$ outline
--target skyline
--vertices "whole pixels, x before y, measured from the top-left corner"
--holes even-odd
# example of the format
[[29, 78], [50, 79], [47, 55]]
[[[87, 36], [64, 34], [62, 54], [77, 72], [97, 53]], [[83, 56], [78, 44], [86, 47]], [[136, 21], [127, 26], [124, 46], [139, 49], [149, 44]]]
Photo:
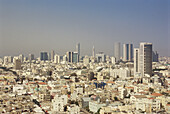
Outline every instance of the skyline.
[[16, 55], [23, 54], [27, 56], [28, 54], [32, 53], [38, 56], [41, 51], [45, 51], [49, 52], [53, 50], [57, 53], [62, 55], [69, 51], [76, 51], [76, 44], [80, 42], [81, 55], [91, 55], [93, 46], [94, 44], [96, 52], [102, 51], [108, 55], [113, 55], [113, 48], [115, 42], [121, 42], [121, 49], [124, 42], [125, 43], [130, 43], [134, 44], [134, 48], [139, 47], [139, 42], [148, 42], [153, 43], [153, 50], [158, 52], [162, 56], [170, 56], [169, 35], [170, 37], [170, 13], [168, 13], [170, 10], [170, 2], [167, 0], [162, 1], [158, 0], [145, 0], [141, 1], [129, 0], [130, 1], [123, 0], [119, 1], [119, 0], [110, 1], [110, 0], [104, 2], [100, 0], [96, 1], [97, 0], [92, 1], [88, 0], [79, 2], [81, 1], [76, 0], [72, 1], [53, 0], [47, 1], [43, 0], [39, 1], [40, 0], [35, 1], [31, 0], [27, 1], [17, 0], [14, 1], [10, 0], [0, 0], [0, 46], [0, 56], [11, 55]]
[[[92, 50], [92, 54], [90, 55], [83, 55], [81, 56], [80, 54], [80, 57], [84, 57], [89, 56], [93, 57], [97, 56], [97, 55], [102, 53], [103, 54], [106, 56], [115, 57], [115, 58], [119, 58], [118, 61], [119, 61], [119, 59], [123, 60], [124, 61], [132, 61], [130, 60], [126, 60], [124, 59], [125, 55], [125, 52], [127, 55], [127, 50], [125, 50], [125, 45], [132, 45], [132, 47], [129, 51], [131, 50], [132, 51], [132, 55], [129, 56], [134, 56], [133, 51], [134, 51], [138, 48], [140, 48], [140, 44], [143, 43], [148, 43], [153, 45], [152, 43], [148, 42], [141, 42], [137, 45], [139, 46], [135, 48], [134, 49], [133, 44], [122, 44], [119, 42], [115, 42], [113, 50], [113, 55], [106, 54], [106, 53], [102, 51], [97, 51], [99, 52], [95, 53], [95, 47], [93, 46]], [[63, 52], [63, 54], [59, 54], [58, 52], [55, 52], [55, 50], [47, 51], [40, 51], [38, 54], [30, 53], [27, 55], [23, 55], [25, 54], [21, 53], [17, 55], [6, 55], [2, 57], [9, 56], [14, 57], [20, 56], [27, 57], [29, 58], [31, 54], [32, 55], [36, 58], [42, 58], [42, 53], [45, 53], [47, 58], [49, 59], [54, 58], [55, 54], [57, 56], [67, 56], [67, 53], [78, 53], [78, 56], [81, 51], [80, 44], [81, 43], [77, 43], [76, 46], [75, 50], [71, 51], [67, 50], [69, 51]], [[153, 53], [158, 53], [159, 56], [159, 53], [153, 49], [152, 52]], [[1, 57], [3, 56], [0, 56]]]

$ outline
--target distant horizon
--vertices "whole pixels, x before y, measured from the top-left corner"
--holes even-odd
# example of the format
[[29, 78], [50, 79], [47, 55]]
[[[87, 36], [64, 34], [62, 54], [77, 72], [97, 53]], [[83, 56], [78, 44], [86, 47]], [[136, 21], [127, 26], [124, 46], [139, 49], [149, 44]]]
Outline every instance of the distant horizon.
[[170, 56], [170, 42], [169, 44], [170, 36], [170, 0], [164, 0], [163, 1], [157, 0], [144, 0], [140, 1], [132, 0], [110, 0], [106, 1], [102, 0], [86, 0], [82, 1], [76, 0], [71, 1], [67, 0], [24, 0], [0, 0], [0, 57], [7, 56], [16, 56], [20, 54], [28, 57], [29, 54], [33, 54], [37, 57], [39, 57], [41, 51], [51, 52], [53, 50], [60, 55], [64, 55], [68, 51], [76, 51], [76, 44], [80, 42], [81, 55], [92, 55], [92, 49], [94, 45], [95, 47], [96, 53], [100, 52], [104, 52], [106, 55], [113, 56], [114, 48], [114, 42], [121, 42], [121, 50], [124, 43], [126, 44], [131, 43], [134, 45], [134, 48], [139, 47], [139, 42], [148, 42], [153, 44], [153, 51], [157, 51], [160, 56]]

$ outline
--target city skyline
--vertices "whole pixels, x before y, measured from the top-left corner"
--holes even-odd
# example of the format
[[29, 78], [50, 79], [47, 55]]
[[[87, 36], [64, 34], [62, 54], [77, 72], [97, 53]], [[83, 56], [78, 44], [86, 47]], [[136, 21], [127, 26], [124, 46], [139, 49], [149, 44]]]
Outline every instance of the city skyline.
[[[99, 54], [101, 53], [103, 54], [111, 57], [115, 57], [115, 59], [118, 58], [116, 61], [121, 61], [119, 60], [127, 61], [129, 60], [125, 60], [124, 57], [125, 50], [124, 49], [125, 47], [124, 46], [128, 44], [122, 44], [119, 42], [115, 42], [113, 49], [113, 54], [106, 54], [105, 52], [98, 50], [96, 54], [95, 51], [94, 45], [92, 48], [92, 54], [86, 55], [81, 55], [79, 54], [81, 52], [82, 53], [80, 48], [80, 46], [81, 48], [80, 43], [77, 43], [75, 46], [75, 50], [71, 51], [69, 51], [73, 49], [68, 50], [65, 52], [62, 53], [64, 54], [60, 54], [54, 50], [46, 51], [40, 51], [38, 54], [30, 53], [27, 55], [23, 54], [23, 53], [12, 55], [8, 55], [0, 56], [1, 57], [9, 56], [12, 57], [16, 57], [18, 56], [23, 59], [25, 57], [27, 57], [27, 59], [34, 58], [34, 59], [36, 58], [40, 58], [40, 61], [42, 57], [43, 59], [42, 54], [42, 53], [44, 54], [45, 52], [46, 56], [46, 59], [53, 61], [54, 60], [54, 56], [56, 55], [59, 56], [63, 56], [63, 57], [67, 55], [69, 53], [67, 52], [77, 53], [79, 56], [79, 60], [81, 56], [82, 57], [88, 56], [95, 57], [96, 57], [98, 53]], [[139, 46], [134, 48], [133, 45], [134, 44], [129, 44], [127, 45], [132, 45], [131, 50], [134, 50], [134, 49], [139, 48]], [[159, 53], [153, 49], [153, 51], [152, 49], [154, 55], [155, 51], [159, 56]], [[131, 59], [133, 59], [133, 51], [132, 52], [130, 56], [132, 56]], [[147, 43], [145, 42], [139, 42], [142, 43]], [[149, 43], [151, 42], [146, 42]], [[78, 51], [76, 50], [79, 49]], [[79, 53], [77, 52], [79, 51]], [[32, 56], [34, 57], [31, 57]]]
[[136, 48], [140, 42], [149, 42], [154, 44], [153, 50], [158, 52], [162, 56], [170, 56], [169, 51], [169, 26], [169, 13], [170, 8], [168, 7], [170, 3], [168, 0], [162, 1], [157, 0], [145, 1], [137, 1], [133, 0], [127, 1], [122, 0], [122, 1], [115, 0], [115, 1], [85, 1], [54, 1], [52, 0], [47, 2], [43, 0], [39, 1], [26, 1], [14, 0], [16, 1], [8, 0], [0, 0], [1, 7], [0, 8], [0, 50], [0, 56], [11, 55], [13, 56], [21, 54], [28, 55], [32, 52], [37, 57], [41, 51], [45, 51], [49, 52], [53, 49], [57, 54], [64, 55], [68, 51], [76, 51], [75, 45], [79, 42], [81, 45], [81, 55], [91, 55], [91, 51], [93, 46], [95, 46], [96, 53], [101, 51], [108, 55], [112, 56], [114, 51], [114, 43], [119, 42], [122, 44], [126, 43], [130, 43], [134, 45], [134, 48]]
[[[38, 54], [32, 53], [27, 54], [29, 55], [21, 53], [13, 55], [8, 55], [0, 56], [1, 58], [7, 56], [15, 57], [18, 56], [24, 56], [20, 58], [27, 57], [27, 59], [34, 58], [34, 57], [36, 58], [41, 58], [41, 54], [44, 53], [46, 53], [48, 57], [48, 59], [53, 61], [54, 59], [54, 57], [55, 55], [60, 56], [66, 56], [67, 54], [67, 52], [73, 52], [78, 53], [78, 51], [82, 53], [80, 46], [82, 44], [78, 43], [75, 45], [75, 49], [70, 49], [65, 52], [62, 52], [62, 54], [57, 52], [54, 50], [44, 51], [44, 50], [37, 53]], [[139, 46], [137, 47], [133, 47], [133, 44], [121, 44], [121, 42], [115, 42], [113, 47], [113, 51], [111, 52], [114, 54], [106, 54], [104, 51], [98, 50], [97, 51], [95, 54], [95, 49], [94, 45], [92, 48], [91, 54], [82, 55], [78, 54], [80, 56], [78, 57], [83, 57], [87, 56], [96, 57], [97, 54], [102, 53], [108, 56], [112, 57], [119, 58], [118, 61], [121, 60], [126, 61], [128, 61], [124, 59], [125, 55], [124, 57], [125, 52], [124, 47], [125, 49], [125, 45], [132, 45], [131, 50], [136, 49], [134, 48], [139, 48]], [[153, 48], [153, 54], [155, 54], [155, 51], [159, 56], [159, 53], [155, 50]], [[150, 42], [139, 42], [142, 43], [152, 43]], [[130, 56], [132, 56], [133, 59], [133, 50]], [[33, 57], [31, 57], [32, 55]], [[70, 51], [71, 50], [73, 51]]]
[[31, 114], [116, 114], [120, 113], [123, 114], [161, 113], [170, 113], [170, 47], [169, 43], [170, 29], [170, 0], [0, 0], [0, 113]]

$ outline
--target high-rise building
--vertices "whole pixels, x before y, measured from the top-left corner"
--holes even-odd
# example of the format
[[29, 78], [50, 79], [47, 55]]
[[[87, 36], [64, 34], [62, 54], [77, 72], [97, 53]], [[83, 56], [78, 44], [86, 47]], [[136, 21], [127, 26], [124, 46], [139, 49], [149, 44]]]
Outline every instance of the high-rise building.
[[123, 61], [132, 61], [133, 59], [133, 44], [123, 44]]
[[12, 62], [13, 60], [13, 64], [17, 58], [18, 59], [20, 58], [18, 56], [14, 56]]
[[138, 74], [137, 73], [141, 75], [141, 76], [145, 76], [143, 75], [147, 74], [151, 76], [152, 74], [152, 43], [142, 43], [144, 42], [140, 43], [140, 48], [135, 48], [134, 51], [134, 75]]
[[120, 52], [121, 54], [120, 49], [120, 42], [116, 42], [115, 44], [114, 42], [114, 57], [116, 58], [116, 62], [120, 61]]
[[135, 76], [138, 72], [139, 74], [139, 48], [134, 48], [134, 74]]
[[21, 68], [21, 60], [19, 59], [15, 59], [14, 64], [14, 69], [16, 70], [20, 70]]
[[55, 56], [54, 54], [54, 63], [60, 63], [61, 61], [61, 57], [60, 56], [56, 54]]
[[79, 57], [78, 52], [68, 52], [66, 53], [67, 57], [67, 61], [71, 63], [75, 63], [79, 62]]
[[45, 61], [48, 60], [48, 53], [46, 52], [41, 52], [40, 55], [40, 59], [41, 61]]
[[81, 57], [80, 54], [80, 44], [79, 42], [76, 46], [76, 51], [78, 54], [78, 60], [79, 62]]
[[66, 52], [67, 60], [68, 62], [72, 62], [72, 53], [74, 52]]
[[71, 53], [73, 54], [72, 57], [72, 63], [76, 63], [79, 62], [79, 54], [76, 52]]
[[10, 56], [4, 56], [4, 64], [12, 63], [12, 57]]
[[152, 73], [152, 43], [148, 43], [142, 42], [141, 44], [140, 42], [140, 47], [139, 49], [137, 48], [134, 49], [134, 74], [135, 76], [137, 72], [138, 73], [142, 76], [144, 76], [146, 74], [150, 75], [151, 77]]
[[92, 52], [92, 56], [95, 57], [95, 47], [93, 46]]
[[53, 49], [51, 52], [51, 61], [54, 61], [54, 54], [55, 54]]
[[50, 61], [51, 59], [51, 53], [49, 53], [51, 52], [47, 53], [48, 60]]
[[76, 51], [79, 55], [80, 57], [80, 44], [79, 42], [76, 46]]
[[20, 53], [19, 58], [21, 61], [22, 63], [24, 60], [24, 56], [25, 55], [21, 54]]
[[34, 54], [29, 54], [29, 59], [30, 61], [34, 60]]
[[153, 56], [153, 62], [158, 62], [159, 60], [159, 55], [156, 50], [156, 52], [153, 51], [152, 58]]
[[96, 54], [97, 62], [106, 62], [106, 55], [102, 52], [98, 52], [100, 53]]
[[149, 74], [151, 77], [152, 73], [152, 43], [140, 43], [139, 58], [139, 71], [142, 75], [143, 77], [145, 74]]
[[116, 58], [115, 57], [111, 57], [111, 63], [114, 64], [116, 63]]

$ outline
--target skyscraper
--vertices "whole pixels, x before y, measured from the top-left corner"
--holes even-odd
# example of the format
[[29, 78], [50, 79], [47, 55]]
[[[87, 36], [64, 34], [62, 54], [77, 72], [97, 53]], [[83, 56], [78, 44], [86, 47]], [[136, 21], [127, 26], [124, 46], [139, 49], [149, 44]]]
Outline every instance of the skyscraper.
[[135, 76], [138, 72], [139, 74], [139, 48], [134, 48], [134, 74]]
[[79, 62], [79, 54], [76, 52], [71, 53], [73, 54], [72, 57], [72, 63], [76, 63]]
[[54, 55], [54, 63], [60, 63], [61, 61], [60, 57], [61, 59], [60, 55], [56, 55], [58, 54]]
[[97, 62], [106, 62], [106, 55], [102, 52], [98, 52], [100, 53], [96, 54]]
[[133, 59], [133, 44], [123, 44], [123, 61], [132, 61]]
[[77, 52], [68, 52], [66, 53], [67, 57], [67, 61], [71, 63], [75, 63], [79, 62], [79, 56]]
[[142, 75], [143, 77], [145, 74], [149, 74], [151, 77], [152, 73], [152, 43], [142, 43], [144, 42], [140, 43], [139, 56], [139, 71]]
[[80, 44], [79, 42], [76, 46], [76, 51], [80, 57]]
[[53, 49], [51, 52], [51, 61], [54, 61], [54, 54], [55, 54]]
[[43, 61], [48, 60], [48, 56], [47, 52], [41, 52], [40, 55], [40, 60]]
[[134, 76], [136, 73], [140, 73], [141, 76], [145, 76], [143, 75], [147, 74], [151, 76], [152, 74], [152, 43], [142, 43], [144, 42], [140, 43], [140, 48], [135, 48], [134, 51]]
[[24, 56], [25, 55], [21, 54], [20, 53], [19, 58], [21, 61], [22, 63], [24, 60]]
[[121, 54], [120, 49], [120, 42], [116, 42], [115, 44], [114, 42], [114, 57], [116, 58], [116, 62], [120, 61], [120, 52]]
[[27, 58], [31, 61], [34, 60], [34, 54], [29, 54], [29, 58]]
[[20, 70], [21, 68], [21, 60], [19, 59], [15, 59], [14, 64], [14, 69], [16, 70]]
[[67, 60], [68, 62], [72, 62], [72, 53], [74, 52], [66, 52]]
[[158, 62], [159, 60], [159, 55], [156, 50], [156, 52], [153, 51], [153, 55], [152, 53], [153, 58], [153, 62]]
[[92, 56], [95, 57], [95, 47], [93, 46], [92, 52]]

